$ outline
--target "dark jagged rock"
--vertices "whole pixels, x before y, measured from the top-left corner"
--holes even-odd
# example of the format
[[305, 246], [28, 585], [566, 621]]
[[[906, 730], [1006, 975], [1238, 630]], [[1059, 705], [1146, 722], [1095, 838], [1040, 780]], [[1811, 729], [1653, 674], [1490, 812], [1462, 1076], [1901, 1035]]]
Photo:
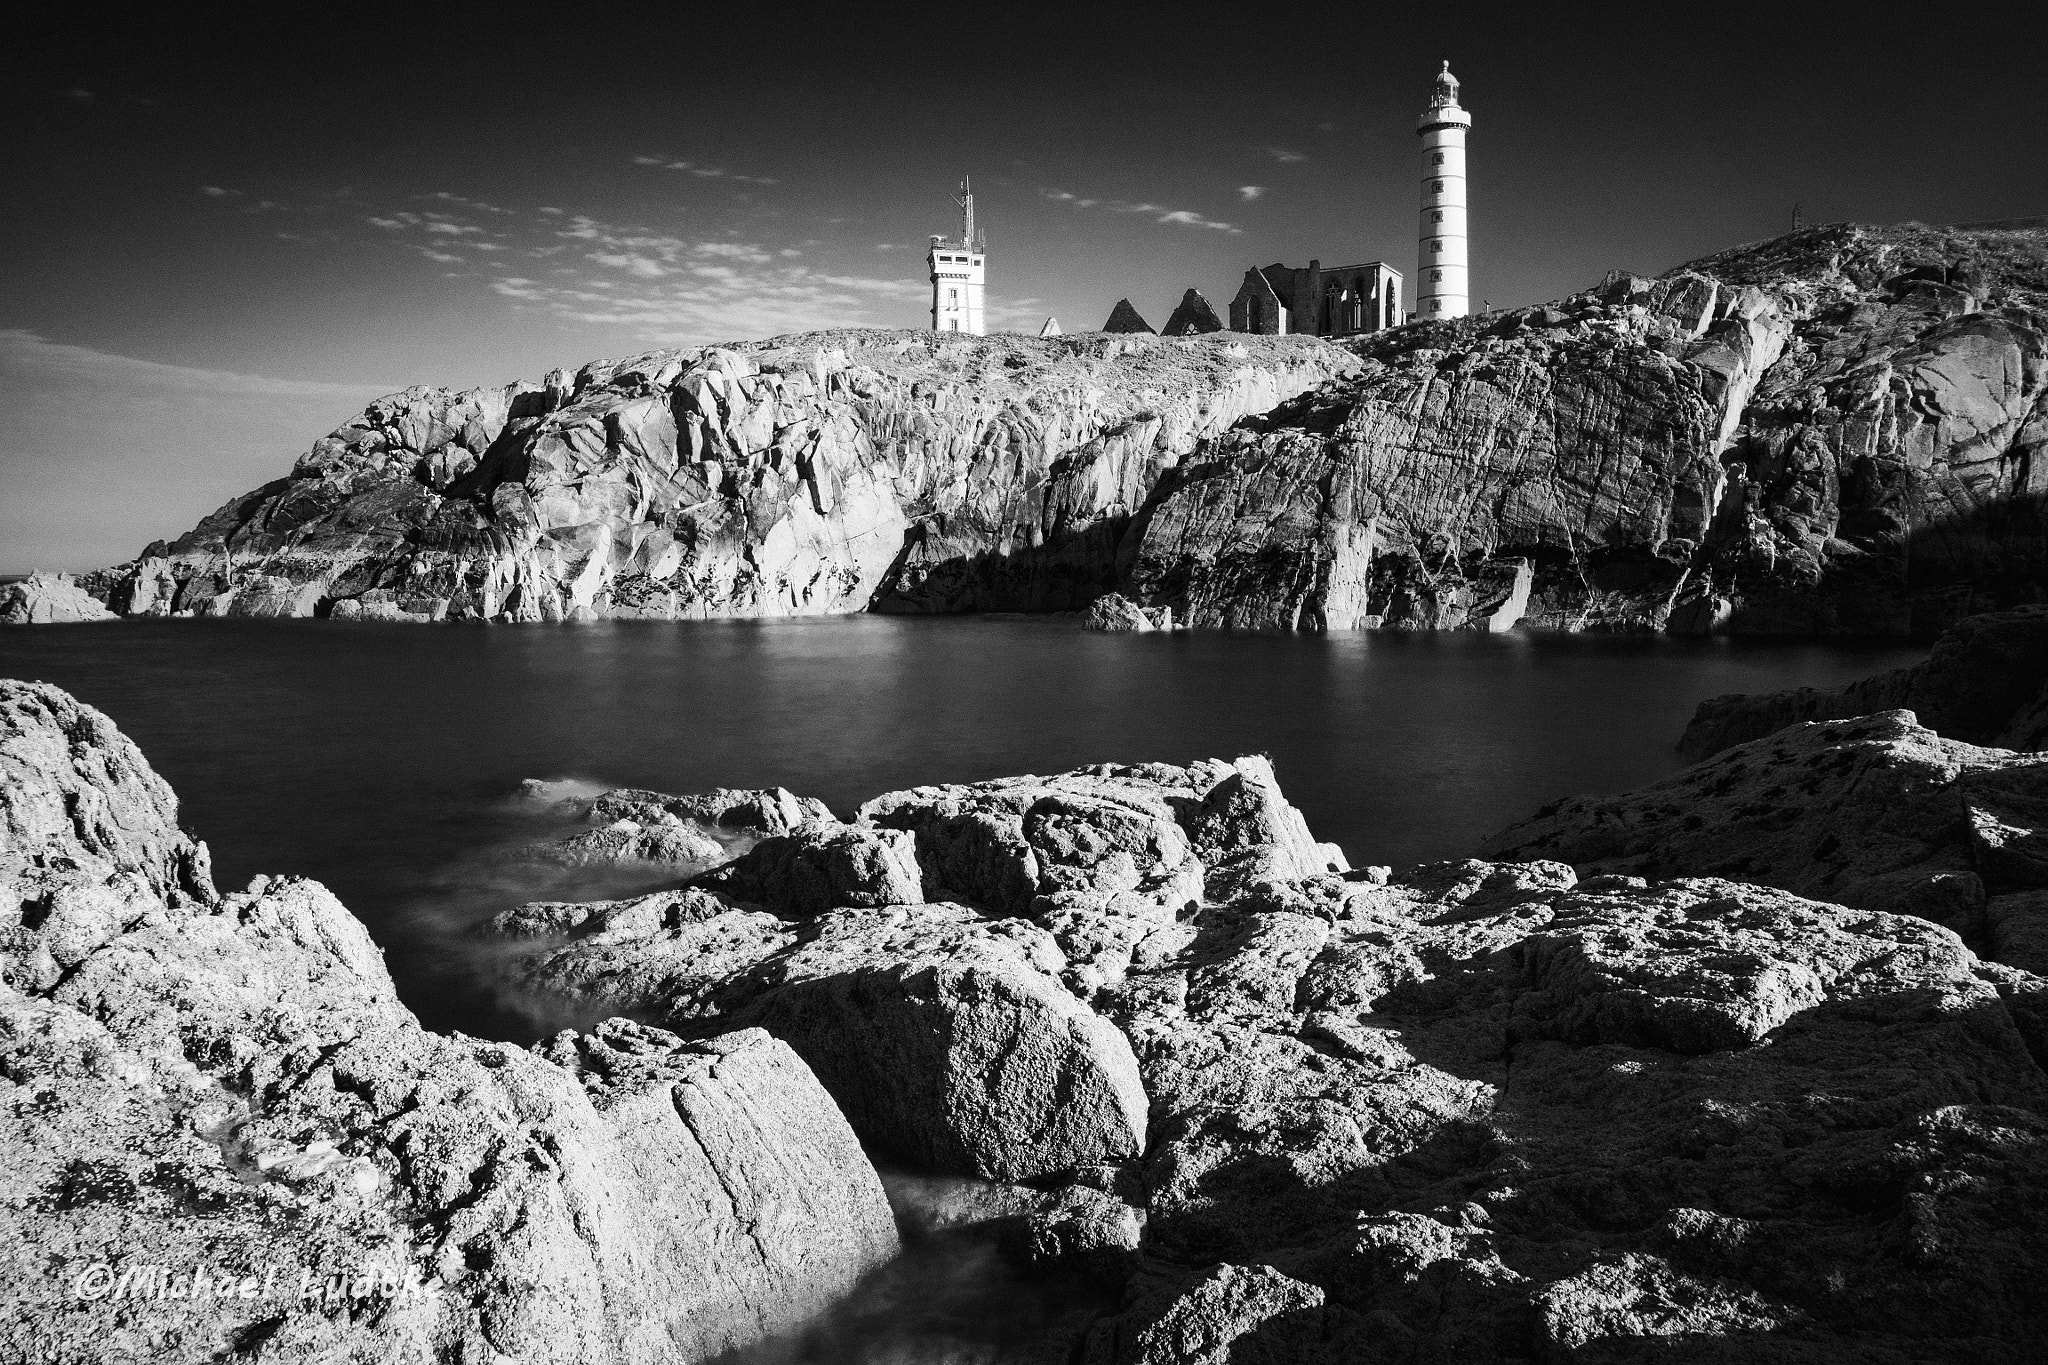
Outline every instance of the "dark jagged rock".
[[1192, 626], [1330, 627], [1479, 624], [1472, 600], [1498, 601], [1509, 561], [1524, 560], [1532, 572], [1520, 618], [1531, 626], [1578, 629], [1931, 635], [1962, 616], [2048, 596], [2041, 509], [2048, 473], [2048, 231], [2036, 228], [1939, 229], [1910, 224], [1886, 229], [1834, 224], [1709, 257], [1652, 280], [1621, 275], [1548, 307], [1394, 328], [1352, 343], [1366, 366], [1213, 441], [1163, 479], [1123, 542], [1121, 591]]
[[1682, 756], [1697, 761], [1727, 748], [1803, 722], [1843, 719], [1899, 708], [1912, 710], [1920, 723], [1946, 737], [1972, 744], [2032, 751], [2048, 745], [2048, 607], [2031, 606], [1964, 619], [1938, 637], [1926, 662], [1830, 689], [1805, 688], [1758, 695], [1731, 694], [1712, 698], [1700, 704], [1677, 747]]
[[1100, 330], [1106, 333], [1136, 333], [1153, 334], [1154, 330], [1140, 315], [1127, 297], [1119, 300]]
[[1208, 333], [1226, 330], [1225, 324], [1205, 298], [1197, 290], [1189, 288], [1162, 330], [1162, 335], [1170, 337]]
[[175, 796], [108, 719], [53, 687], [0, 681], [0, 1254], [11, 1288], [0, 1304], [0, 1355], [19, 1360], [209, 1362], [257, 1353], [271, 1361], [488, 1360], [619, 1363], [703, 1359], [801, 1324], [897, 1250], [883, 1189], [837, 1107], [790, 1047], [755, 1029], [689, 1040], [622, 1021], [533, 1050], [424, 1031], [400, 1001], [365, 928], [316, 882], [259, 878], [244, 893], [218, 894], [201, 847], [177, 829]]

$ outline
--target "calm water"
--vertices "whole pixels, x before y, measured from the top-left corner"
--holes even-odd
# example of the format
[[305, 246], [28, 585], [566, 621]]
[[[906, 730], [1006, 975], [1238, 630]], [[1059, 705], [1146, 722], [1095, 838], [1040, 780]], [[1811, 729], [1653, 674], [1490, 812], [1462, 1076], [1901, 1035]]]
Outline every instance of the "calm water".
[[1628, 788], [1676, 769], [1671, 748], [1697, 701], [1716, 693], [1838, 683], [1923, 656], [1895, 645], [1508, 635], [1098, 635], [1064, 617], [850, 618], [807, 621], [446, 628], [294, 622], [161, 622], [0, 632], [0, 675], [56, 682], [115, 717], [183, 797], [185, 822], [211, 844], [219, 884], [236, 889], [258, 871], [308, 874], [329, 884], [383, 943], [403, 995], [430, 1026], [524, 1038], [534, 1026], [494, 1010], [462, 933], [475, 919], [528, 898], [634, 889], [617, 877], [554, 879], [492, 860], [491, 851], [547, 831], [508, 797], [523, 777], [569, 778], [674, 791], [779, 785], [824, 799], [841, 812], [890, 787], [1060, 769], [1102, 760], [1184, 760], [1266, 751], [1319, 837], [1340, 842], [1356, 865], [1461, 857], [1483, 837], [1561, 794]]

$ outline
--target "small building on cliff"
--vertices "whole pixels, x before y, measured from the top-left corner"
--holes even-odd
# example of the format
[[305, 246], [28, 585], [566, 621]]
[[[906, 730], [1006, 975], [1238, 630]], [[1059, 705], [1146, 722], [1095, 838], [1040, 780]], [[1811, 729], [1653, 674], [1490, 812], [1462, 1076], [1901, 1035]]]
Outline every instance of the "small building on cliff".
[[932, 291], [931, 317], [933, 330], [984, 335], [985, 239], [977, 233], [971, 184], [963, 178], [960, 194], [954, 197], [962, 212], [962, 229], [958, 242], [936, 234], [931, 235], [927, 261]]
[[1230, 307], [1230, 330], [1269, 335], [1306, 333], [1321, 336], [1347, 336], [1398, 325], [1405, 320], [1401, 311], [1402, 274], [1382, 261], [1325, 269], [1317, 259], [1302, 269], [1279, 264], [1249, 269]]

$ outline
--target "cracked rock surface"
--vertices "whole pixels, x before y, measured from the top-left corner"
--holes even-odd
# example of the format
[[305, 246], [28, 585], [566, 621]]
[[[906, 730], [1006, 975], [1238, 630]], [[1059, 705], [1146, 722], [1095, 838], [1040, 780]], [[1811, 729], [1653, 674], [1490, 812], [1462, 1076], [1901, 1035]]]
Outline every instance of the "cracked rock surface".
[[121, 616], [312, 616], [391, 621], [769, 617], [862, 611], [1077, 610], [1115, 584], [1117, 542], [1160, 474], [1208, 437], [1360, 363], [1348, 350], [1310, 337], [955, 337], [917, 331], [839, 330], [601, 361], [530, 383], [461, 391], [416, 387], [388, 396], [312, 447], [287, 475], [233, 500], [186, 533], [90, 581]]
[[1365, 365], [1219, 437], [1164, 476], [1122, 542], [1120, 591], [1144, 608], [1167, 608], [1186, 626], [1503, 630], [1519, 622], [1544, 628], [1929, 635], [1966, 615], [2048, 597], [2040, 508], [2048, 467], [2048, 230], [1831, 224], [1709, 256], [1652, 280], [1623, 274], [1549, 305], [1390, 329], [1353, 343]]
[[[1990, 961], [1930, 919], [1744, 880], [1578, 869], [1554, 856], [1351, 873], [1285, 801], [1269, 764], [1126, 765], [883, 794], [862, 806], [855, 824], [909, 833], [926, 900], [798, 916], [735, 900], [712, 884], [588, 908], [575, 926], [531, 945], [523, 988], [572, 1001], [582, 990], [688, 1036], [752, 1022], [790, 1038], [870, 1142], [894, 1142], [915, 1170], [1000, 1172], [1088, 1210], [1076, 1242], [1115, 1251], [1087, 1263], [1125, 1283], [1120, 1308], [1055, 1323], [1031, 1359], [1163, 1365], [1185, 1361], [1590, 1361], [1663, 1357], [1714, 1361], [2025, 1360], [2048, 1326], [2048, 1074], [2048, 984], [2018, 960]], [[1819, 774], [1800, 817], [1866, 827], [1866, 882], [1899, 868], [1870, 861], [1919, 827], [1918, 801], [1949, 811], [1948, 836], [1985, 839], [1962, 809], [1995, 809], [2019, 865], [2048, 814], [2028, 803], [2036, 758], [1961, 745], [1892, 714], [1760, 740], [1749, 763]], [[1099, 1094], [1083, 1078], [1111, 1074], [1128, 1126], [1051, 1133], [1042, 1096]], [[1996, 882], [1982, 914], [2025, 940], [2042, 895]], [[557, 906], [502, 916], [501, 929], [576, 918]], [[1032, 1162], [1019, 1135], [1057, 1136]]]
[[[177, 828], [175, 796], [106, 717], [48, 685], [0, 682], [0, 1230], [8, 1286], [0, 1295], [0, 1355], [47, 1361], [213, 1360], [648, 1362], [706, 1358], [806, 1320], [896, 1251], [897, 1237], [880, 1183], [835, 1104], [792, 1050], [756, 1029], [689, 1040], [617, 1020], [586, 1039], [567, 1034], [538, 1050], [425, 1032], [400, 1002], [368, 932], [316, 882], [258, 878], [245, 893], [217, 893], [201, 846]], [[125, 1299], [84, 1299], [75, 1286], [96, 1262], [129, 1279]], [[354, 1283], [368, 1270], [418, 1291], [320, 1294], [322, 1283]], [[189, 1297], [193, 1270], [238, 1291]]]

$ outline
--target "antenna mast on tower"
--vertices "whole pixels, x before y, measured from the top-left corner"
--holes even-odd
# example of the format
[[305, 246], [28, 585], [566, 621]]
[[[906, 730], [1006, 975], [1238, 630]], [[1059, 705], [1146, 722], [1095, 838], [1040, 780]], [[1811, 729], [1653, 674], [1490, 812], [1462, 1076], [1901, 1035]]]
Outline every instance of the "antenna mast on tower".
[[955, 196], [957, 204], [961, 205], [963, 217], [962, 245], [970, 250], [982, 250], [981, 244], [976, 240], [974, 221], [974, 200], [971, 190], [971, 177], [963, 177], [960, 193]]

